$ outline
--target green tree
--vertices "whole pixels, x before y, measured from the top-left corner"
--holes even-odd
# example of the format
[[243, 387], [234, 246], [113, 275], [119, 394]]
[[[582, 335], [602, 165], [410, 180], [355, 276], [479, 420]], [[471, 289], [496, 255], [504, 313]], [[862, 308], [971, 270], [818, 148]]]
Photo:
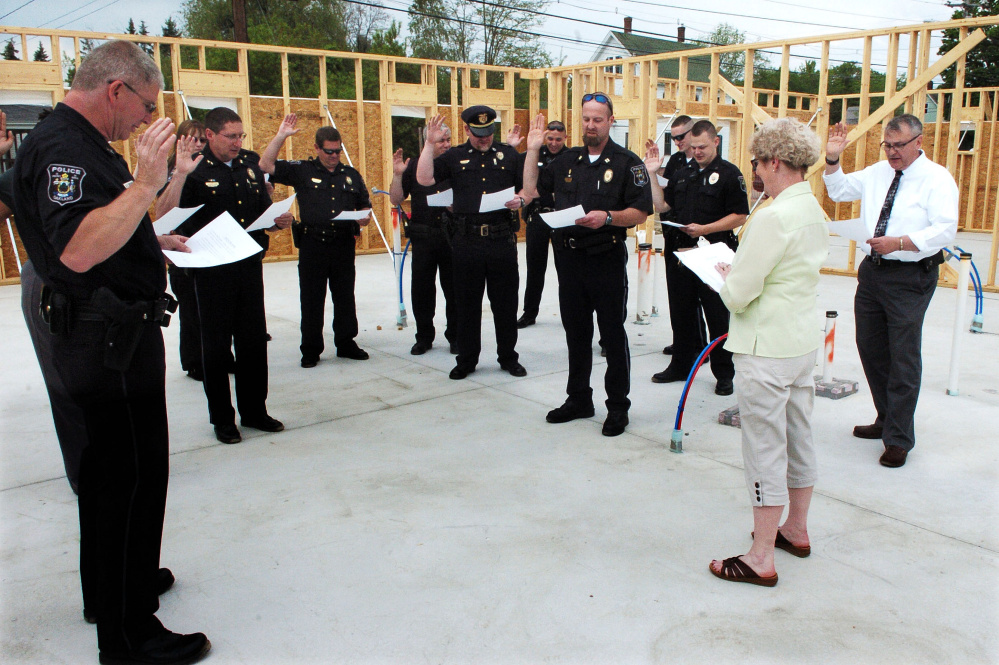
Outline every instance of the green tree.
[[43, 43], [39, 42], [38, 46], [33, 55], [33, 61], [38, 62], [48, 62], [50, 59], [48, 54], [44, 47]]
[[[140, 35], [149, 35], [148, 27], [146, 25], [144, 21], [140, 21], [139, 29], [137, 29], [132, 18], [129, 18], [128, 24], [125, 30], [125, 34]], [[145, 52], [152, 57], [154, 50], [152, 44], [146, 43], [139, 43], [140, 48]]]
[[[62, 60], [62, 68], [65, 73], [64, 78], [67, 87], [72, 85], [73, 78], [75, 77], [76, 69], [75, 59], [71, 56], [67, 55], [63, 55]], [[88, 38], [82, 38], [80, 41], [80, 54], [81, 60], [87, 56], [97, 45], [96, 41]]]
[[[160, 45], [160, 60], [165, 83], [164, 90], [173, 90], [172, 50], [170, 45]], [[182, 32], [172, 17], [168, 17], [161, 28], [162, 37], [183, 37]]]
[[[999, 68], [995, 67], [999, 59], [999, 25], [982, 26], [987, 38], [966, 55], [965, 85], [969, 87], [999, 87]], [[951, 17], [953, 20], [983, 16], [993, 16], [999, 14], [999, 0], [971, 0], [959, 4]], [[937, 55], [943, 55], [955, 47], [960, 41], [959, 30], [955, 28], [943, 31], [943, 39]], [[952, 65], [942, 73], [943, 88], [953, 88], [956, 78], [956, 65]]]
[[[722, 75], [734, 83], [743, 81], [745, 73], [745, 52], [740, 51], [719, 54], [719, 69]], [[746, 40], [746, 33], [729, 24], [724, 22], [719, 24], [704, 40], [714, 45], [723, 45], [744, 44]], [[768, 67], [769, 63], [765, 55], [757, 50], [754, 56], [754, 84], [757, 74]]]
[[17, 49], [14, 44], [13, 38], [9, 38], [4, 47], [2, 57], [5, 60], [21, 60], [18, 56], [19, 51]]

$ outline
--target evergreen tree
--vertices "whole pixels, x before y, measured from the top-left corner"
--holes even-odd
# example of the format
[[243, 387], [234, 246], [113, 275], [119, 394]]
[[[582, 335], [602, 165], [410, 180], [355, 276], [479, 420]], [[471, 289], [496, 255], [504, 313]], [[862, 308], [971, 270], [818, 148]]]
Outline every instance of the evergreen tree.
[[50, 58], [47, 52], [44, 47], [43, 43], [39, 42], [38, 46], [33, 55], [33, 61], [38, 62], [48, 62]]
[[5, 60], [21, 60], [18, 56], [18, 51], [14, 44], [13, 38], [9, 38], [3, 50], [2, 58]]
[[[999, 68], [995, 67], [999, 59], [999, 25], [982, 26], [987, 38], [966, 55], [965, 87], [999, 87]], [[950, 5], [957, 7], [951, 18], [955, 20], [983, 16], [993, 16], [999, 14], [999, 0], [967, 0], [960, 3]], [[960, 41], [959, 29], [943, 30], [943, 39], [937, 55], [943, 55], [955, 47]], [[956, 64], [943, 71], [943, 88], [953, 88], [956, 78]]]

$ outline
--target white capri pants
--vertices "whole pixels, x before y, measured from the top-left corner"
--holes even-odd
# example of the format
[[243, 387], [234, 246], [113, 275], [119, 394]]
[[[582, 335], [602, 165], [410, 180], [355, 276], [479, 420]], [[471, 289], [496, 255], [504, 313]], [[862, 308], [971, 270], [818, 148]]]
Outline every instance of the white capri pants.
[[801, 356], [789, 358], [773, 358], [744, 354], [733, 354], [735, 370], [734, 385], [736, 391], [741, 422], [743, 454], [746, 480], [751, 502], [754, 507], [788, 505], [788, 488], [801, 488], [813, 486], [817, 480], [816, 461], [810, 420], [814, 399], [814, 380], [812, 375], [816, 359], [817, 350]]

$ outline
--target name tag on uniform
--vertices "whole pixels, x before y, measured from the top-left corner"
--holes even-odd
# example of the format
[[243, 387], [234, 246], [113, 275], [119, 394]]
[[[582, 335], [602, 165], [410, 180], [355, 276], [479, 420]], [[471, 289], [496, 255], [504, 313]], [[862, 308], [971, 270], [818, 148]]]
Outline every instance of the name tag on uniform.
[[313, 183], [320, 184], [322, 183], [322, 179], [316, 178], [311, 178], [311, 180]]
[[205, 182], [205, 187], [213, 188], [218, 187], [219, 183], [216, 181], [209, 181]]

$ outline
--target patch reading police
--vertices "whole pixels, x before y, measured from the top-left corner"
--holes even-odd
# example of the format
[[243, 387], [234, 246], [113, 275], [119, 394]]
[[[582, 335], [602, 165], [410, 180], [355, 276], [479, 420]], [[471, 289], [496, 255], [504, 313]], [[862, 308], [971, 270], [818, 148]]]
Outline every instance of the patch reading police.
[[708, 183], [712, 185], [717, 183], [718, 182], [720, 177], [718, 173], [717, 172], [713, 172], [708, 178]]
[[743, 192], [747, 192], [746, 184], [743, 176], [739, 174], [738, 178]]
[[72, 166], [57, 164], [51, 164], [48, 168], [49, 181], [48, 196], [51, 201], [61, 206], [79, 201], [82, 197], [82, 181], [86, 175], [85, 169]]
[[643, 163], [632, 167], [630, 169], [633, 175], [635, 185], [639, 187], [643, 187], [649, 183], [648, 173]]

